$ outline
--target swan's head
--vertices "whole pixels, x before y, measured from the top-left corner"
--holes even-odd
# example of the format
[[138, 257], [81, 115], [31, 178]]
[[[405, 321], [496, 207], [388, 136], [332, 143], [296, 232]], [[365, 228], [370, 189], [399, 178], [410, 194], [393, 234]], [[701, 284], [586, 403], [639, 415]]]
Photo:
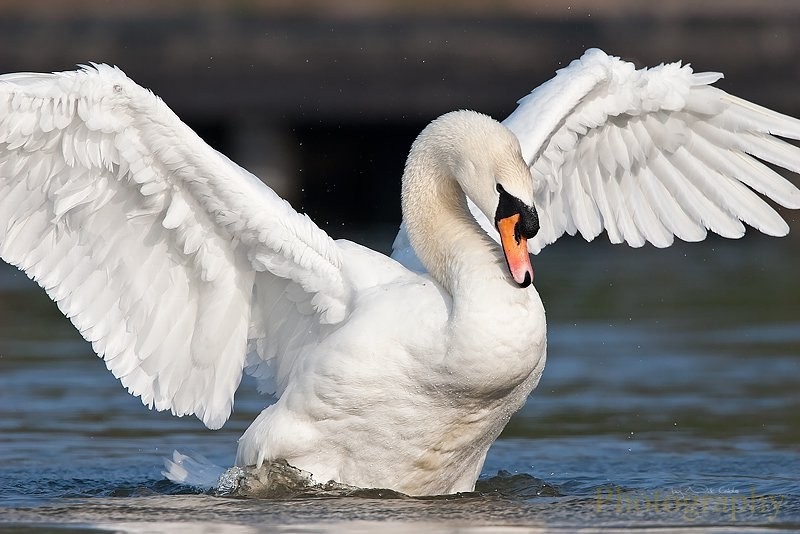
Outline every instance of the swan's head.
[[539, 219], [533, 203], [534, 194], [532, 177], [522, 155], [518, 139], [509, 129], [490, 117], [473, 111], [456, 111], [441, 116], [426, 129], [431, 137], [438, 138], [441, 157], [445, 158], [444, 162], [464, 192], [496, 227], [501, 237], [501, 243], [510, 272], [515, 282], [523, 288], [531, 284], [533, 275], [527, 248], [527, 240], [535, 236], [539, 229]]

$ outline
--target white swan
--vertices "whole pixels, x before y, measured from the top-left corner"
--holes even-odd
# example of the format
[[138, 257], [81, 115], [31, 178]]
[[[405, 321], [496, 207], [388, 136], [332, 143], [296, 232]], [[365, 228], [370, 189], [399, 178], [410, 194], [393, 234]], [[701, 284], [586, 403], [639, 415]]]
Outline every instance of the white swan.
[[[566, 232], [592, 239], [605, 229], [614, 243], [670, 245], [674, 236], [690, 241], [703, 240], [708, 229], [727, 237], [741, 237], [745, 222], [770, 235], [785, 235], [789, 226], [753, 190], [789, 208], [800, 208], [800, 191], [754, 157], [800, 172], [800, 150], [774, 136], [800, 139], [800, 121], [743, 101], [711, 86], [721, 76], [674, 64], [643, 70], [592, 49], [524, 99], [504, 124], [469, 110], [451, 113], [432, 122], [414, 142], [403, 177], [403, 222], [392, 259], [348, 241], [334, 241], [253, 176], [207, 146], [158, 99], [113, 68], [99, 64], [69, 73], [0, 75], [0, 256], [24, 270], [48, 292], [125, 387], [151, 408], [196, 415], [211, 429], [225, 424], [243, 371], [256, 377], [261, 390], [278, 396], [240, 438], [237, 460], [242, 465], [281, 457], [322, 481], [391, 488], [413, 495], [472, 490], [490, 445], [536, 385], [545, 366], [545, 319], [525, 245], [534, 253]], [[472, 201], [483, 224], [502, 233], [502, 250], [471, 218], [466, 198]]]

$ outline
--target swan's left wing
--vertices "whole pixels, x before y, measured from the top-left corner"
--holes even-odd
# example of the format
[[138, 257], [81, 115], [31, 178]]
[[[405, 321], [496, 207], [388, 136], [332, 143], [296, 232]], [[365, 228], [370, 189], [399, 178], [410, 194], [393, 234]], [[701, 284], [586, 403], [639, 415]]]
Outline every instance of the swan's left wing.
[[[589, 241], [605, 230], [612, 242], [641, 246], [647, 241], [659, 247], [670, 246], [675, 236], [687, 241], [702, 241], [709, 229], [725, 237], [737, 238], [745, 234], [742, 221], [769, 235], [785, 235], [789, 226], [755, 191], [788, 208], [800, 208], [800, 190], [758, 160], [800, 173], [800, 149], [776, 137], [800, 139], [800, 121], [737, 98], [710, 85], [723, 76], [717, 73], [694, 73], [688, 65], [670, 64], [636, 71], [635, 66], [593, 48], [523, 99], [516, 110], [503, 122], [519, 139], [524, 156], [531, 169], [541, 229], [536, 238], [528, 241], [530, 250], [535, 253], [565, 233], [579, 233]], [[482, 223], [490, 232], [495, 231], [487, 220]]]
[[[118, 69], [100, 65], [73, 72], [49, 74], [10, 74], [0, 76], [0, 257], [21, 268], [47, 291], [129, 391], [151, 407], [179, 414], [196, 414], [209, 428], [221, 427], [229, 415], [245, 362], [248, 337], [265, 335], [261, 325], [252, 333], [251, 305], [260, 295], [275, 300], [262, 306], [302, 305], [315, 324], [330, 324], [344, 319], [350, 293], [342, 274], [339, 248], [327, 235], [256, 178], [208, 146], [158, 98], [129, 79]], [[298, 325], [283, 323], [277, 328], [294, 332]], [[264, 293], [257, 289], [266, 286], [280, 290]]]

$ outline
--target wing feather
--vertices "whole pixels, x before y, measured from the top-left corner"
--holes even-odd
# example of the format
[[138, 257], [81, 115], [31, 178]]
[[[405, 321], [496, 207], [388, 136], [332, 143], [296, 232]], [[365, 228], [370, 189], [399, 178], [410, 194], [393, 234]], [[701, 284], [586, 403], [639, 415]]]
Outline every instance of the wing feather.
[[[342, 274], [339, 248], [327, 235], [257, 179], [205, 144], [157, 96], [135, 84], [116, 68], [96, 64], [73, 72], [46, 74], [23, 73], [0, 75], [0, 255], [26, 272], [48, 292], [129, 391], [151, 407], [181, 415], [195, 413], [208, 427], [220, 427], [229, 415], [246, 360], [248, 337], [265, 335], [263, 324], [253, 329], [251, 308], [259, 285], [294, 284], [300, 294], [307, 327], [338, 322], [346, 316], [350, 289]], [[294, 333], [296, 326], [271, 316], [278, 338]], [[276, 291], [268, 296], [282, 302], [286, 297]], [[273, 342], [258, 337], [262, 347]]]
[[668, 246], [672, 243], [673, 234], [666, 229], [645, 196], [642, 187], [642, 181], [635, 169], [630, 173], [624, 173], [621, 178], [621, 188], [626, 192], [626, 203], [631, 207], [635, 225], [640, 231], [642, 235], [641, 245], [644, 245], [645, 239], [660, 248]]
[[571, 171], [571, 179], [566, 182], [565, 187], [572, 189], [566, 192], [566, 196], [571, 205], [572, 211], [572, 218], [578, 231], [588, 240], [590, 240], [597, 236], [602, 230], [601, 222], [597, 210], [585, 188], [584, 182], [577, 175], [577, 167], [573, 167]]
[[704, 238], [707, 229], [731, 239], [744, 235], [743, 222], [769, 235], [785, 235], [790, 227], [755, 191], [788, 208], [800, 208], [800, 190], [760, 161], [800, 173], [800, 148], [774, 136], [800, 140], [800, 121], [728, 94], [710, 85], [722, 78], [720, 73], [693, 73], [689, 66], [676, 63], [638, 70], [632, 65], [593, 48], [523, 99], [504, 123], [517, 135], [534, 182], [535, 202], [543, 226], [538, 236], [527, 242], [534, 253], [576, 227], [588, 241], [605, 229], [612, 243], [626, 242], [636, 247], [648, 242], [660, 247], [671, 245], [674, 236], [693, 242]]
[[[612, 243], [619, 243], [623, 240], [621, 231], [618, 225], [618, 220], [613, 211], [613, 202], [608, 198], [614, 193], [607, 189], [605, 182], [606, 180], [607, 172], [602, 165], [593, 165], [592, 167], [583, 167], [589, 176], [592, 192], [592, 197], [596, 202], [604, 225]], [[597, 153], [596, 145], [590, 137], [588, 144], [593, 148], [585, 153], [589, 156], [588, 161], [596, 161], [590, 157]], [[560, 235], [557, 231], [557, 226], [550, 230], [551, 235], [549, 239], [541, 241], [546, 243], [550, 243], [556, 240]], [[546, 213], [551, 210], [541, 210]]]

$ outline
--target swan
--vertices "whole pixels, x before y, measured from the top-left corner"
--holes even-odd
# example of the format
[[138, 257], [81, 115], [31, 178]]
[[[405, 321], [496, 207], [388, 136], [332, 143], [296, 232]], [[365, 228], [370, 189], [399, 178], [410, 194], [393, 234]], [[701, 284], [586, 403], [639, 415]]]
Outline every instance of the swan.
[[314, 481], [387, 488], [416, 496], [472, 491], [490, 445], [540, 381], [546, 358], [546, 323], [529, 256], [566, 233], [592, 240], [605, 230], [611, 242], [666, 247], [676, 238], [700, 242], [709, 230], [731, 239], [744, 235], [744, 223], [772, 236], [786, 235], [789, 226], [756, 192], [787, 208], [800, 209], [800, 191], [763, 162], [800, 172], [800, 149], [778, 138], [800, 139], [800, 121], [732, 96], [713, 86], [722, 74], [696, 72], [679, 62], [643, 69], [593, 48], [522, 99], [503, 123], [475, 111], [454, 111], [432, 121], [413, 142], [402, 177], [402, 221], [391, 258], [347, 240], [334, 240], [251, 174], [208, 146], [157, 97], [114, 68], [100, 63], [61, 73], [13, 73], [0, 76], [0, 256], [35, 280], [59, 306], [126, 389], [150, 408], [197, 416], [209, 429], [220, 428], [228, 419], [243, 372], [255, 377], [259, 390], [278, 399], [261, 412], [239, 440], [236, 463], [242, 467], [279, 459], [312, 474]]

